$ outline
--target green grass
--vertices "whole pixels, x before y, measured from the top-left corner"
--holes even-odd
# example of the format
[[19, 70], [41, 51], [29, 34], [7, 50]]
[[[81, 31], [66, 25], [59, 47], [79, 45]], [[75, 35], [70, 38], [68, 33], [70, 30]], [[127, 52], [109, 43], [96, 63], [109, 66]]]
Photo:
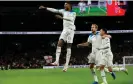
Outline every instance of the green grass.
[[77, 14], [77, 16], [106, 16], [106, 8], [104, 7], [98, 8], [100, 7], [91, 7], [89, 13], [88, 12], [88, 8], [86, 8], [86, 13], [85, 13], [81, 15], [80, 12], [79, 8], [78, 7], [76, 8], [77, 7], [73, 8], [73, 12], [74, 10]]
[[[15, 70], [10, 70], [0, 71], [0, 84], [92, 84], [93, 80], [93, 78], [91, 74], [89, 69], [85, 68], [78, 68], [76, 69], [69, 69], [68, 72], [62, 72], [62, 69], [49, 69], [45, 70], [41, 69], [31, 69]], [[108, 72], [107, 77], [107, 79], [109, 84], [133, 84], [133, 67], [128, 67], [129, 73], [129, 75], [124, 74], [126, 73], [120, 72], [116, 72], [117, 79], [115, 80], [114, 81]], [[102, 81], [100, 75], [100, 74], [97, 70], [98, 74], [97, 72], [99, 79], [100, 83]]]

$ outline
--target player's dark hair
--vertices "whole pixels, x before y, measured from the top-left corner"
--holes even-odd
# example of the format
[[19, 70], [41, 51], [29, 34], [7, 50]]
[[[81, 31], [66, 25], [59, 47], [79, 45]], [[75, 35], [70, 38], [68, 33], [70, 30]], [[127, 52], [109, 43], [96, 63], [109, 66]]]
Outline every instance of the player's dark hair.
[[107, 29], [105, 28], [100, 28], [106, 33], [107, 35]]
[[66, 1], [65, 3], [69, 4], [71, 7], [71, 11], [72, 9], [72, 5], [70, 1]]

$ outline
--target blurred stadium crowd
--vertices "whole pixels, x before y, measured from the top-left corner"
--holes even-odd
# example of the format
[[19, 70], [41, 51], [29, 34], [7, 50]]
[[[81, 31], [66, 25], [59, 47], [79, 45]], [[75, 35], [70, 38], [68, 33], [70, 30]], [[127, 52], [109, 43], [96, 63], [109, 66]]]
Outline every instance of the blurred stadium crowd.
[[[4, 65], [5, 69], [10, 67], [11, 68], [41, 68], [45, 65], [47, 65], [46, 61], [44, 60], [44, 56], [53, 56], [53, 60], [55, 60], [55, 54], [56, 46], [59, 35], [21, 35], [17, 36], [13, 35], [7, 36], [9, 35], [1, 35], [2, 39], [2, 50], [1, 54], [0, 63], [1, 69]], [[122, 64], [123, 62], [122, 57], [125, 56], [133, 56], [133, 38], [133, 34], [111, 34], [113, 38], [111, 40], [112, 49], [114, 56], [114, 63]], [[87, 40], [88, 35], [75, 35], [74, 41], [72, 49], [72, 54], [71, 58], [70, 65], [84, 65], [88, 64], [88, 56], [91, 51], [91, 46], [87, 47], [78, 48], [75, 46], [79, 43], [84, 42]], [[60, 65], [63, 65], [65, 62], [65, 56], [66, 52], [65, 47], [64, 45], [62, 52], [60, 61]]]

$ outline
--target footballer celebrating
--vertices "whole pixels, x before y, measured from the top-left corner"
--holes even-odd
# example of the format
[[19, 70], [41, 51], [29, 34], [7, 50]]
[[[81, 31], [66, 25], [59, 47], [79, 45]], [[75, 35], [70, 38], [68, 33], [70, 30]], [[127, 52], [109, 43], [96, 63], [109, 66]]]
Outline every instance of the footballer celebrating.
[[100, 51], [96, 48], [99, 48], [102, 42], [102, 38], [108, 37], [111, 38], [111, 36], [109, 35], [105, 35], [101, 37], [100, 33], [96, 30], [98, 30], [98, 25], [96, 24], [92, 24], [91, 28], [92, 34], [90, 34], [87, 42], [76, 45], [79, 47], [82, 46], [88, 46], [91, 42], [92, 46], [92, 51], [90, 55], [88, 56], [89, 60], [90, 68], [92, 75], [93, 73], [94, 80], [93, 84], [98, 84], [98, 80], [97, 76], [95, 72], [94, 65], [95, 67], [95, 63], [97, 66], [101, 66], [96, 64], [98, 64], [98, 61], [96, 61], [100, 59], [99, 52]]
[[51, 12], [62, 14], [64, 16], [56, 15], [56, 17], [63, 20], [63, 30], [61, 34], [57, 45], [56, 54], [56, 58], [55, 62], [54, 62], [50, 64], [55, 66], [59, 65], [59, 58], [61, 53], [61, 49], [63, 45], [64, 42], [68, 43], [67, 44], [67, 48], [66, 61], [65, 65], [63, 69], [64, 72], [66, 72], [68, 67], [69, 62], [71, 55], [71, 48], [73, 41], [74, 35], [76, 28], [74, 24], [76, 16], [76, 13], [72, 11], [72, 7], [70, 3], [71, 2], [66, 2], [64, 5], [64, 9], [59, 10], [52, 8], [41, 6], [40, 5], [39, 9], [45, 9]]
[[[97, 49], [101, 51], [101, 56], [100, 54], [101, 58], [100, 56], [101, 59], [99, 59], [100, 67], [101, 76], [103, 80], [103, 83], [101, 84], [108, 84], [106, 80], [106, 75], [104, 71], [105, 66], [107, 66], [109, 70], [113, 71], [112, 70], [113, 62], [113, 55], [111, 49], [110, 43], [110, 39], [107, 37], [103, 38], [102, 37], [102, 42], [100, 47]], [[107, 35], [107, 29], [102, 28], [100, 31], [100, 35], [103, 36]]]
[[[103, 80], [103, 83], [101, 84], [108, 84], [106, 79], [106, 75], [104, 71], [105, 71], [105, 66], [108, 68], [109, 72], [112, 72], [113, 60], [113, 54], [111, 50], [110, 39], [111, 38], [106, 37], [104, 38], [102, 38], [102, 43], [100, 47], [97, 49], [101, 51], [101, 56], [100, 54], [101, 58], [100, 56], [101, 59], [99, 59], [100, 67], [101, 76]], [[107, 29], [103, 28], [100, 30], [100, 34], [102, 37], [107, 35]], [[127, 73], [128, 74], [126, 70], [126, 69], [123, 68], [123, 72], [124, 70], [126, 74]]]

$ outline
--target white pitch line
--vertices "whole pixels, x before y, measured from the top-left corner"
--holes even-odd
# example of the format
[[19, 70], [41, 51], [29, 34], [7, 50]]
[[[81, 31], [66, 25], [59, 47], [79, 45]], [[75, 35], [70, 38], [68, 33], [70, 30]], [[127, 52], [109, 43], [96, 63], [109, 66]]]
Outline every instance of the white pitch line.
[[108, 13], [102, 9], [98, 7], [99, 9], [106, 13]]
[[88, 10], [88, 15], [90, 13], [90, 9], [91, 9], [89, 5]]

